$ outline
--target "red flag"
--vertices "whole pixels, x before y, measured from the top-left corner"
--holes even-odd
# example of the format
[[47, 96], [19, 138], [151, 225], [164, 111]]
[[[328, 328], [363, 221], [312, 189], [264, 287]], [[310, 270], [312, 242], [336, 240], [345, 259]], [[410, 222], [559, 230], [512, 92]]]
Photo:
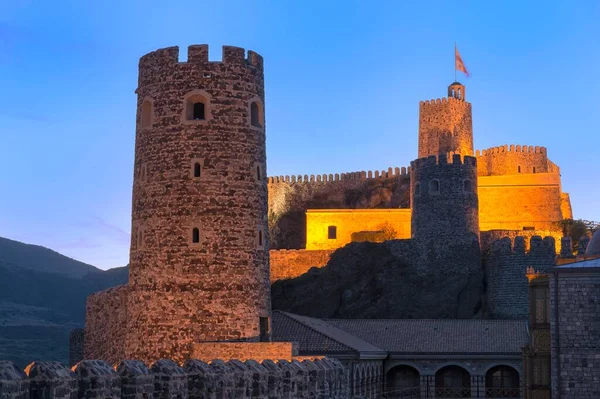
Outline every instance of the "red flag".
[[461, 57], [456, 46], [455, 47], [455, 69], [462, 72], [463, 72], [468, 78], [470, 75], [464, 63], [463, 62]]

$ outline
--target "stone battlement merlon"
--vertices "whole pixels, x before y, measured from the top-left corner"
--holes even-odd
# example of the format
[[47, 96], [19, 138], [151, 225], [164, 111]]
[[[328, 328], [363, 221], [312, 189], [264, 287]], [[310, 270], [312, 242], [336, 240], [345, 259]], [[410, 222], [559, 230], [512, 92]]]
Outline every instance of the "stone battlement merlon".
[[476, 157], [466, 155], [461, 157], [461, 154], [450, 153], [448, 154], [443, 154], [439, 156], [432, 155], [428, 157], [422, 158], [417, 159], [411, 162], [411, 169], [430, 167], [438, 165], [462, 165], [470, 167], [477, 167], [477, 161]]
[[493, 154], [513, 152], [524, 153], [532, 153], [547, 154], [547, 150], [546, 147], [535, 146], [519, 145], [513, 145], [515, 144], [508, 145], [504, 144], [506, 145], [493, 147], [486, 149], [480, 150], [476, 150], [475, 155], [476, 157], [480, 157], [487, 156]]
[[394, 168], [390, 167], [386, 170], [364, 171], [344, 173], [309, 175], [285, 175], [268, 177], [268, 184], [287, 183], [322, 183], [348, 181], [354, 181], [370, 179], [381, 179], [399, 177], [408, 177], [410, 174], [410, 167], [396, 167]]
[[259, 54], [251, 50], [246, 51], [245, 49], [233, 46], [222, 46], [222, 61], [209, 61], [209, 46], [206, 44], [192, 45], [188, 46], [188, 60], [180, 63], [179, 58], [179, 46], [174, 46], [156, 50], [141, 57], [139, 61], [139, 69], [141, 70], [158, 66], [163, 66], [166, 64], [216, 64], [220, 63], [224, 64], [245, 65], [263, 71], [263, 57]]
[[443, 97], [441, 98], [437, 98], [429, 100], [421, 101], [419, 103], [420, 107], [427, 106], [437, 105], [449, 103], [453, 103], [458, 105], [458, 104], [471, 107], [471, 103], [468, 102], [464, 100], [455, 98], [453, 97]]
[[497, 256], [524, 255], [527, 254], [534, 256], [545, 255], [552, 256], [556, 254], [556, 247], [555, 238], [551, 236], [547, 236], [543, 238], [540, 236], [532, 236], [529, 240], [529, 251], [526, 251], [526, 237], [520, 236], [515, 236], [514, 241], [509, 237], [505, 237], [501, 239], [494, 241], [492, 245], [492, 255]]

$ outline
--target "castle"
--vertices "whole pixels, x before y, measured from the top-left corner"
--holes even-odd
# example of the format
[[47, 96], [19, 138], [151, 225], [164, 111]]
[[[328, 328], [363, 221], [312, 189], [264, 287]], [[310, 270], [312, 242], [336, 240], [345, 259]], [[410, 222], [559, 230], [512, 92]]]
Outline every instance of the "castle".
[[[452, 164], [454, 155], [475, 157], [477, 179], [470, 177], [471, 187], [478, 195], [478, 223], [480, 232], [505, 230], [500, 235], [507, 235], [509, 231], [525, 231], [527, 235], [549, 235], [559, 239], [562, 232], [555, 222], [572, 217], [569, 194], [562, 192], [560, 170], [548, 157], [546, 147], [519, 145], [508, 145], [473, 151], [472, 106], [466, 99], [466, 87], [455, 81], [448, 88], [448, 97], [419, 102], [418, 158], [435, 156], [442, 162], [444, 157]], [[386, 170], [310, 176], [278, 176], [269, 178], [269, 210], [274, 228], [272, 232], [276, 249], [333, 250], [354, 241], [360, 233], [380, 231], [384, 225], [392, 226], [396, 238], [403, 239], [412, 237], [411, 213], [418, 212], [414, 202], [409, 201], [409, 193], [414, 175], [413, 166]], [[456, 207], [462, 205], [461, 199], [457, 197]], [[440, 186], [446, 182], [440, 176]]]

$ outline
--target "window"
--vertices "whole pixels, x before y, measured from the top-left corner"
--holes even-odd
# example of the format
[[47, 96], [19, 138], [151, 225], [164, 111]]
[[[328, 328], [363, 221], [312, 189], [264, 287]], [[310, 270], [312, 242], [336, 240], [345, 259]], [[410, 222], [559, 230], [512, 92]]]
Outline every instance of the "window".
[[261, 317], [260, 316], [259, 321], [260, 341], [263, 342], [269, 341], [270, 333], [270, 321], [268, 317]]
[[521, 166], [518, 166], [518, 173], [521, 173]]
[[198, 180], [202, 177], [203, 173], [204, 158], [192, 158], [190, 161], [190, 178], [194, 180]]
[[201, 167], [200, 163], [196, 162], [195, 164], [194, 162], [194, 177], [198, 178], [201, 177]]
[[266, 243], [267, 236], [266, 236], [264, 228], [262, 225], [259, 225], [256, 230], [255, 237], [255, 243], [258, 250], [264, 250]]
[[471, 398], [471, 391], [470, 374], [464, 368], [457, 366], [446, 366], [439, 370], [435, 375], [435, 397], [440, 398]]
[[337, 239], [337, 227], [335, 226], [328, 226], [328, 239]]
[[200, 233], [198, 228], [193, 228], [192, 233], [192, 243], [197, 244], [200, 242]]
[[548, 294], [548, 287], [534, 287], [534, 295], [535, 305], [534, 312], [535, 324], [546, 324], [550, 322], [549, 314], [550, 310]]
[[143, 242], [144, 237], [143, 234], [143, 230], [141, 229], [139, 229], [138, 234], [138, 248], [142, 248], [143, 246]]
[[259, 246], [263, 246], [263, 237], [262, 230], [259, 230], [258, 233], [258, 244]]
[[145, 163], [141, 165], [140, 170], [140, 181], [145, 182], [147, 179], [147, 166]]
[[259, 182], [261, 180], [261, 176], [260, 165], [256, 165], [256, 178]]
[[250, 102], [250, 124], [255, 127], [260, 128], [264, 127], [264, 112], [262, 104], [259, 99], [255, 99]]
[[415, 185], [414, 190], [414, 195], [416, 196], [420, 196], [421, 194], [421, 185], [418, 181]]
[[184, 104], [184, 109], [182, 118], [182, 122], [189, 124], [202, 123], [210, 118], [210, 107], [209, 96], [206, 92], [199, 90], [194, 90], [185, 97]]
[[193, 104], [193, 119], [196, 120], [204, 120], [205, 118], [205, 104], [202, 102], [198, 102]]
[[152, 112], [153, 112], [152, 108], [153, 106], [151, 101], [149, 100], [144, 100], [142, 104], [141, 111], [141, 126], [142, 128], [146, 128], [151, 127], [152, 123]]
[[466, 192], [471, 192], [472, 190], [472, 185], [470, 180], [464, 180], [463, 183], [463, 191]]
[[508, 366], [497, 366], [490, 369], [486, 374], [486, 398], [520, 398], [519, 380], [519, 376], [516, 370]]
[[526, 231], [530, 231], [535, 230], [535, 226], [523, 226], [523, 230]]
[[536, 169], [537, 168], [533, 167], [533, 173], [536, 173]]
[[431, 194], [435, 194], [439, 193], [440, 189], [440, 185], [439, 180], [432, 180], [429, 184], [429, 193]]

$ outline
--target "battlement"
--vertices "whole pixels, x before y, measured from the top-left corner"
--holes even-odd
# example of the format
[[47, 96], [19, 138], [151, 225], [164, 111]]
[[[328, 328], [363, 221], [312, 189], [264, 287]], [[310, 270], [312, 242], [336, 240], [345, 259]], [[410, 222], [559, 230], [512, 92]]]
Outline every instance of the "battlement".
[[477, 157], [481, 157], [493, 154], [513, 152], [522, 153], [526, 153], [547, 154], [547, 150], [546, 147], [535, 146], [519, 145], [513, 145], [515, 144], [507, 145], [506, 144], [502, 146], [492, 147], [487, 149], [481, 150], [476, 150], [475, 155]]
[[244, 65], [258, 69], [263, 71], [263, 57], [257, 53], [251, 50], [246, 51], [245, 49], [233, 46], [222, 46], [222, 61], [209, 61], [209, 47], [205, 44], [199, 45], [189, 45], [187, 53], [188, 57], [186, 62], [180, 62], [179, 57], [179, 46], [174, 46], [156, 50], [141, 57], [139, 61], [139, 70], [160, 66], [182, 64], [215, 64], [219, 63], [237, 65]]
[[477, 161], [476, 157], [470, 156], [462, 156], [461, 154], [451, 153], [446, 154], [438, 156], [432, 155], [428, 157], [422, 158], [417, 159], [411, 162], [411, 169], [414, 170], [418, 168], [423, 168], [430, 167], [438, 165], [462, 165], [476, 167], [477, 165]]
[[498, 256], [519, 255], [523, 255], [527, 254], [535, 256], [540, 255], [554, 256], [556, 253], [556, 245], [555, 238], [551, 236], [547, 236], [543, 238], [540, 236], [533, 236], [529, 238], [529, 251], [526, 250], [527, 245], [527, 237], [521, 236], [517, 236], [512, 239], [507, 237], [494, 241], [491, 248], [493, 255]]
[[455, 98], [453, 97], [444, 97], [442, 98], [437, 98], [429, 100], [421, 101], [419, 102], [420, 107], [427, 106], [432, 106], [446, 104], [446, 103], [451, 104], [467, 106], [470, 106], [471, 104], [464, 100]]
[[397, 177], [408, 177], [410, 174], [410, 168], [402, 167], [390, 167], [386, 170], [364, 171], [344, 173], [311, 175], [297, 175], [273, 176], [268, 178], [268, 184], [283, 183], [322, 183], [346, 181], [357, 181], [369, 179], [381, 179]]

